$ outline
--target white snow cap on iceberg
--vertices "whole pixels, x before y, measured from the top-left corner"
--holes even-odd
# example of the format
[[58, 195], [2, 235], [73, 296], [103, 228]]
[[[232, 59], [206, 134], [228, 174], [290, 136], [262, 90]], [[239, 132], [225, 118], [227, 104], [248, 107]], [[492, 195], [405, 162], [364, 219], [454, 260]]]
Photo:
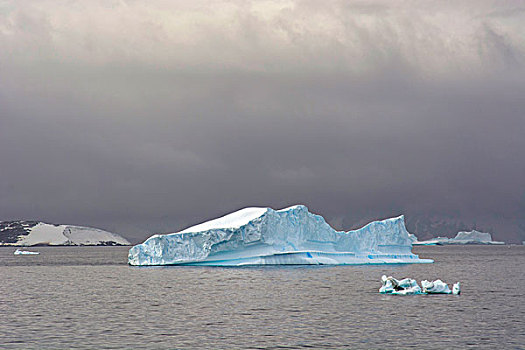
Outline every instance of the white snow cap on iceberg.
[[373, 222], [360, 229], [346, 232], [334, 230], [321, 216], [311, 213], [304, 205], [296, 205], [291, 207], [279, 210], [268, 208], [246, 208], [213, 220], [191, 227], [179, 232], [163, 235], [154, 235], [141, 244], [132, 247], [129, 252], [128, 261], [130, 265], [170, 265], [181, 264], [227, 266], [278, 264], [374, 264], [397, 263], [427, 263], [433, 260], [422, 259], [411, 253], [412, 239], [405, 227], [404, 216]]

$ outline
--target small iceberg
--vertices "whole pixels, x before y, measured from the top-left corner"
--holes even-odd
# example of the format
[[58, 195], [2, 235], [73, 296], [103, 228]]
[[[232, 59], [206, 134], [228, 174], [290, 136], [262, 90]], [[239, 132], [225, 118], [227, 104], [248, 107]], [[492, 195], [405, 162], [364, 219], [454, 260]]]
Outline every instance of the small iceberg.
[[407, 278], [400, 280], [395, 279], [391, 276], [387, 277], [388, 276], [383, 275], [381, 279], [382, 281], [382, 286], [379, 291], [380, 293], [387, 294], [410, 295], [418, 294], [422, 293], [421, 289], [417, 283], [417, 281], [413, 279]]
[[449, 294], [460, 295], [460, 282], [455, 283], [451, 291], [448, 285], [440, 280], [432, 281], [423, 280], [421, 283], [422, 288], [418, 285], [416, 280], [409, 278], [398, 280], [390, 276], [388, 277], [384, 275], [381, 278], [382, 285], [378, 292], [385, 294], [406, 295], [425, 294]]
[[458, 282], [454, 284], [452, 290], [451, 290], [447, 284], [439, 279], [435, 281], [430, 281], [424, 280], [421, 282], [423, 293], [430, 294], [453, 294], [457, 295], [460, 294], [460, 283]]
[[37, 255], [41, 254], [39, 252], [27, 251], [22, 250], [18, 249], [16, 249], [13, 254], [16, 255]]

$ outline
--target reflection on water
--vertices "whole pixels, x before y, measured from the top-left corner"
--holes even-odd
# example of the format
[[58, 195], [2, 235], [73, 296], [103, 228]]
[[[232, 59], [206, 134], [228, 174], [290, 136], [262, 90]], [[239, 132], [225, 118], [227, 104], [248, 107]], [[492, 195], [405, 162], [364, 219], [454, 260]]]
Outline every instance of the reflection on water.
[[[287, 348], [363, 348], [401, 348], [440, 349], [452, 347], [495, 348], [521, 348], [525, 347], [524, 290], [525, 247], [444, 246], [440, 247], [416, 247], [414, 251], [422, 257], [435, 259], [435, 264], [368, 266], [306, 267], [251, 267], [247, 268], [177, 267], [139, 268], [126, 266], [127, 247], [44, 247], [36, 249], [42, 253], [36, 256], [13, 256], [14, 248], [0, 248], [0, 349], [51, 348], [181, 348], [255, 348], [264, 349]], [[462, 294], [458, 296], [449, 295], [391, 296], [378, 294], [381, 274], [430, 280], [441, 279], [450, 284], [457, 281], [462, 282]]]

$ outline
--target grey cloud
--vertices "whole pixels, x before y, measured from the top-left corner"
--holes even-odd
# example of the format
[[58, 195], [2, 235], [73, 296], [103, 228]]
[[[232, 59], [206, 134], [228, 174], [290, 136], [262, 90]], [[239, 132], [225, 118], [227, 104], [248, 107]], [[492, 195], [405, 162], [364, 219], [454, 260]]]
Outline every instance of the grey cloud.
[[495, 230], [496, 238], [520, 240], [525, 191], [524, 130], [524, 48], [522, 12], [511, 14], [498, 2], [477, 2], [473, 9], [453, 3], [430, 9], [414, 1], [395, 8], [384, 2], [333, 2], [320, 6], [319, 2], [268, 3], [226, 2], [206, 3], [166, 2], [138, 3], [72, 2], [67, 5], [51, 1], [41, 3], [9, 2], [0, 7], [0, 179], [0, 219], [27, 218], [98, 226], [117, 231], [134, 240], [142, 239], [150, 233], [171, 231], [249, 205], [280, 207], [301, 202], [331, 219], [338, 228], [356, 226], [365, 220], [392, 215], [454, 215], [467, 222], [480, 222]]

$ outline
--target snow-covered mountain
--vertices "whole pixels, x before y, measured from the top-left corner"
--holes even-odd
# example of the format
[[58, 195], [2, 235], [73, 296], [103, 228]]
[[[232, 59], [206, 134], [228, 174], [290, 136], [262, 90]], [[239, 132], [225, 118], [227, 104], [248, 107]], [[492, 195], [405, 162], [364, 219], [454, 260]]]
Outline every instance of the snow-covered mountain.
[[56, 246], [63, 245], [130, 245], [130, 242], [124, 238], [116, 234], [94, 228], [68, 225], [57, 225], [34, 221], [0, 221], [0, 245], [23, 246], [46, 245]]

